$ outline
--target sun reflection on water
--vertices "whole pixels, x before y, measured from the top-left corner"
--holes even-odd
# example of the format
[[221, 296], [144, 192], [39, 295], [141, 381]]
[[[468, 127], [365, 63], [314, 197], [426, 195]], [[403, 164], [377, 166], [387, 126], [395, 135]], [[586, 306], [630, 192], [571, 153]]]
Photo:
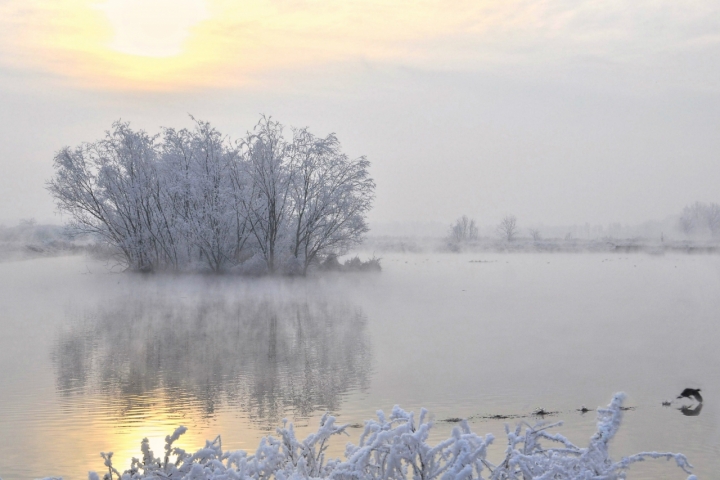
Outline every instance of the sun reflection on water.
[[[82, 430], [85, 441], [91, 440], [98, 450], [113, 451], [118, 470], [127, 468], [132, 457], [140, 457], [140, 441], [146, 436], [156, 457], [163, 457], [165, 437], [182, 424], [189, 429], [176, 446], [194, 451], [219, 433], [231, 432], [233, 449], [246, 441], [249, 447], [256, 447], [256, 438], [272, 433], [285, 417], [303, 423], [318, 412], [339, 411], [347, 393], [368, 389], [372, 359], [369, 339], [365, 330], [366, 318], [358, 307], [336, 300], [278, 300], [243, 296], [236, 298], [220, 295], [178, 299], [134, 292], [132, 297], [122, 297], [100, 307], [73, 313], [75, 320], [58, 332], [52, 354], [58, 398], [65, 417]], [[89, 467], [96, 469], [103, 465], [98, 456]]]

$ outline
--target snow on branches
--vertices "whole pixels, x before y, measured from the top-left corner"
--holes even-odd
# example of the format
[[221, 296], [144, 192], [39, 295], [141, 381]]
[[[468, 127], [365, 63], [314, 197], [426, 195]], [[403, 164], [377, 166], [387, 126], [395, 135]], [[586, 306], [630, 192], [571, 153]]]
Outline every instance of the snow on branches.
[[[598, 409], [597, 431], [586, 448], [577, 447], [561, 434], [552, 434], [547, 431], [561, 423], [529, 425], [523, 421], [513, 431], [506, 427], [508, 442], [505, 459], [496, 466], [486, 459], [487, 448], [495, 438], [491, 435], [479, 436], [471, 431], [466, 420], [454, 428], [451, 437], [432, 447], [427, 442], [432, 423], [426, 420], [427, 412], [423, 409], [417, 422], [414, 415], [396, 406], [388, 418], [380, 410], [377, 420], [367, 420], [358, 445], [347, 444], [345, 461], [324, 458], [328, 440], [335, 435], [345, 433], [346, 425], [337, 426], [333, 417], [326, 414], [322, 417], [318, 431], [302, 441], [297, 440], [292, 424], [277, 429], [278, 437], [269, 436], [262, 439], [255, 455], [248, 455], [245, 451], [222, 452], [220, 436], [192, 455], [171, 445], [186, 431], [183, 426], [166, 438], [164, 458], [155, 458], [145, 438], [141, 445], [143, 460], [134, 459], [130, 469], [121, 474], [111, 465], [112, 453], [102, 454], [107, 470], [104, 480], [174, 479], [233, 480], [268, 479], [285, 480], [315, 479], [358, 480], [420, 479], [425, 480], [485, 479], [494, 480], [564, 479], [623, 480], [631, 464], [650, 458], [674, 459], [678, 467], [689, 474], [692, 467], [683, 454], [644, 452], [614, 461], [608, 455], [608, 444], [620, 427], [624, 394], [616, 394], [606, 409]], [[90, 472], [90, 480], [99, 480], [97, 474]], [[687, 480], [697, 480], [693, 474]]]
[[305, 128], [292, 128], [292, 138], [285, 138], [283, 125], [264, 116], [252, 131], [239, 141], [232, 142], [207, 122], [196, 121], [193, 129], [164, 128], [161, 134], [152, 136], [141, 130], [132, 130], [128, 123], [116, 122], [102, 140], [59, 151], [54, 158], [55, 176], [47, 183], [61, 213], [68, 213], [77, 232], [96, 234], [114, 248], [122, 262], [132, 271], [190, 270], [306, 273], [308, 267], [331, 255], [343, 254], [368, 231], [366, 215], [371, 207], [375, 185], [368, 171], [370, 164], [364, 157], [353, 159], [344, 154], [335, 134], [317, 138]]

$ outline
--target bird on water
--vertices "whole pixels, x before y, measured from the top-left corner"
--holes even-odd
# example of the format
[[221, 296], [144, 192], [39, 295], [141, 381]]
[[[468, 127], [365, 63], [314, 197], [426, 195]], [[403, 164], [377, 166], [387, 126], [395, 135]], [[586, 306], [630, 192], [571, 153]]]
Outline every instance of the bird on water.
[[697, 401], [701, 403], [703, 402], [703, 399], [700, 393], [700, 389], [685, 388], [677, 398], [679, 399], [682, 398], [693, 398]]

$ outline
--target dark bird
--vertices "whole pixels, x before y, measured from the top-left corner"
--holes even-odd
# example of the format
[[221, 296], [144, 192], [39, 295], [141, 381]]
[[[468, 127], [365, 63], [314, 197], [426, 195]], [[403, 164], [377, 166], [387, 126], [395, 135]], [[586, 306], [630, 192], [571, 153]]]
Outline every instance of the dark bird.
[[703, 399], [700, 393], [700, 389], [697, 389], [685, 388], [677, 398], [679, 399], [682, 398], [693, 398], [699, 402], [702, 403]]

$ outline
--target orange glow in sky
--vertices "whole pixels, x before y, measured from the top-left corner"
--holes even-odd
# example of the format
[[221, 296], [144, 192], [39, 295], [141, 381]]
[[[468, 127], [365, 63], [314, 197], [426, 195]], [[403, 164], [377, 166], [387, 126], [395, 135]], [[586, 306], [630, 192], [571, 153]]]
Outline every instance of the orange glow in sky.
[[438, 0], [406, 1], [316, 0], [277, 2], [261, 0], [77, 0], [11, 0], [0, 7], [0, 53], [0, 62], [14, 67], [37, 69], [53, 73], [83, 86], [104, 89], [174, 90], [196, 87], [245, 85], [258, 71], [304, 67], [335, 61], [402, 59], [407, 62], [420, 61], [433, 56], [447, 59], [451, 56], [441, 48], [427, 50], [422, 43], [447, 36], [474, 36], [499, 20], [508, 21], [508, 11], [501, 12], [487, 2], [456, 1], [452, 5]]
[[69, 0], [6, 0], [0, 3], [0, 68], [47, 73], [77, 86], [95, 89], [169, 91], [195, 88], [240, 87], [259, 82], [262, 74], [302, 69], [311, 71], [319, 66], [352, 62], [394, 63], [398, 65], [435, 70], [464, 70], [523, 65], [531, 70], [539, 64], [546, 68], [587, 59], [631, 65], [646, 64], [658, 56], [702, 49], [717, 42], [714, 35], [694, 27], [714, 12], [711, 2], [699, 0], [693, 9], [683, 9], [668, 0], [639, 2], [631, 8], [627, 2], [583, 0], [575, 2], [536, 0]]

